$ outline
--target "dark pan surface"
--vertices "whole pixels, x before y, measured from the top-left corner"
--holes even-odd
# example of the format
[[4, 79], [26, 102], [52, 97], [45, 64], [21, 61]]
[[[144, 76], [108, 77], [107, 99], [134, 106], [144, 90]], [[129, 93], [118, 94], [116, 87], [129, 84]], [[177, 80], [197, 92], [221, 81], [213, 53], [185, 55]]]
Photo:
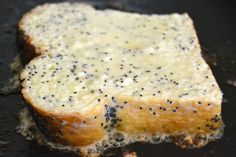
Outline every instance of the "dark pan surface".
[[[161, 144], [157, 145], [145, 144], [133, 144], [122, 149], [113, 150], [113, 156], [120, 156], [122, 150], [126, 150], [135, 151], [139, 157], [170, 157], [174, 156], [193, 157], [236, 157], [236, 87], [230, 84], [230, 79], [232, 83], [236, 78], [236, 1], [232, 0], [213, 0], [150, 0], [122, 0], [116, 1], [114, 0], [100, 1], [97, 8], [113, 8], [123, 10], [133, 11], [143, 13], [159, 13], [159, 14], [176, 12], [180, 13], [187, 12], [191, 16], [194, 21], [200, 42], [203, 49], [203, 53], [211, 67], [216, 78], [224, 94], [223, 111], [223, 119], [226, 125], [225, 130], [224, 137], [198, 150], [183, 150], [171, 144]], [[75, 154], [62, 152], [61, 151], [51, 150], [44, 146], [41, 146], [31, 141], [27, 141], [20, 135], [16, 133], [15, 128], [19, 123], [17, 117], [19, 111], [24, 105], [18, 91], [8, 95], [0, 94], [0, 156], [7, 157], [72, 157], [76, 156]], [[18, 52], [16, 40], [16, 24], [22, 14], [34, 7], [45, 2], [44, 0], [1, 0], [0, 5], [0, 88], [4, 87], [7, 82], [12, 75], [8, 66], [14, 57]], [[56, 2], [51, 0], [50, 2]]]

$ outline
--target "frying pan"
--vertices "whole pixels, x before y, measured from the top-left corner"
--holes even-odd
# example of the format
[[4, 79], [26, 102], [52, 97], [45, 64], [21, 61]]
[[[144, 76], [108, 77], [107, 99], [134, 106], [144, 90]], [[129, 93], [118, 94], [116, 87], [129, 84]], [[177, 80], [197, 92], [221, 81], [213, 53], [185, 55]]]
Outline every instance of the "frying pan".
[[[135, 143], [125, 147], [106, 151], [111, 156], [121, 156], [122, 152], [127, 151], [131, 151], [136, 152], [139, 157], [170, 157], [175, 156], [190, 157], [236, 157], [236, 81], [236, 47], [236, 1], [232, 0], [216, 0], [212, 1], [208, 0], [152, 0], [106, 0], [90, 1], [88, 2], [93, 2], [98, 9], [110, 8], [134, 12], [151, 14], [154, 13], [163, 14], [176, 12], [179, 13], [187, 12], [192, 17], [202, 48], [204, 56], [211, 68], [224, 94], [224, 98], [222, 108], [223, 119], [226, 126], [224, 130], [224, 136], [220, 139], [210, 143], [201, 149], [185, 150], [179, 148], [171, 144], [165, 143], [156, 145]], [[17, 134], [15, 128], [19, 125], [18, 114], [24, 105], [18, 89], [6, 92], [0, 90], [0, 156], [7, 157], [74, 157], [78, 155], [70, 152], [64, 152], [56, 150], [51, 150], [45, 146], [42, 146], [32, 141], [26, 141], [21, 135]], [[8, 80], [12, 77], [12, 72], [8, 65], [19, 52], [16, 40], [16, 25], [21, 15], [37, 5], [45, 3], [45, 0], [1, 0], [0, 5], [0, 89], [7, 85]], [[49, 0], [48, 2], [61, 2], [59, 1]]]

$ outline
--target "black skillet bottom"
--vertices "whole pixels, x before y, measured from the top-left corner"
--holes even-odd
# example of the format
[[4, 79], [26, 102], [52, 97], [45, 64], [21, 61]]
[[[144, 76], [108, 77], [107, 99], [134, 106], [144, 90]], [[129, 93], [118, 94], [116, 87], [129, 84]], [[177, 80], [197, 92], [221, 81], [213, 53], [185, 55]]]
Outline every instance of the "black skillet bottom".
[[[133, 144], [122, 149], [111, 150], [113, 156], [120, 156], [123, 149], [136, 152], [139, 157], [170, 157], [175, 156], [190, 157], [236, 157], [236, 82], [233, 84], [236, 79], [236, 6], [236, 1], [232, 0], [216, 0], [212, 1], [208, 0], [133, 0], [113, 0], [100, 1], [97, 7], [102, 9], [108, 7], [123, 10], [134, 11], [142, 13], [169, 13], [176, 12], [180, 13], [187, 12], [193, 18], [200, 42], [204, 52], [216, 78], [224, 94], [223, 111], [223, 119], [226, 125], [224, 136], [223, 138], [209, 144], [203, 148], [196, 150], [183, 150], [171, 144], [161, 144], [157, 145], [145, 144]], [[15, 128], [19, 123], [17, 117], [18, 112], [24, 105], [21, 99], [19, 92], [16, 91], [9, 95], [4, 95], [0, 90], [0, 156], [7, 157], [73, 157], [77, 155], [70, 153], [65, 153], [55, 150], [51, 150], [44, 146], [41, 146], [31, 141], [27, 141], [20, 135], [16, 133]], [[4, 86], [11, 75], [8, 65], [18, 52], [15, 39], [16, 24], [22, 14], [37, 5], [46, 2], [43, 0], [0, 0], [0, 7], [0, 89]], [[56, 2], [52, 0], [48, 2]]]

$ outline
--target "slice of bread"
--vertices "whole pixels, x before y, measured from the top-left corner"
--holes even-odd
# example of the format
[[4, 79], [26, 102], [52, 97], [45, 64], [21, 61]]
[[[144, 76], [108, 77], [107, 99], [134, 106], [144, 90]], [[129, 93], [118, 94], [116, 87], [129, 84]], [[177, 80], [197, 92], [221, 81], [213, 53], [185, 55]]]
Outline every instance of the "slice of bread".
[[76, 147], [85, 155], [93, 155], [102, 152], [108, 148], [122, 146], [137, 141], [143, 141], [157, 143], [164, 141], [169, 141], [181, 146], [191, 148], [200, 147], [219, 137], [222, 125], [221, 112], [222, 93], [209, 67], [201, 56], [201, 51], [192, 21], [187, 14], [155, 15], [145, 15], [109, 10], [96, 10], [89, 5], [77, 3], [61, 3], [57, 4], [45, 4], [34, 9], [25, 15], [19, 23], [19, 29], [25, 44], [25, 56], [31, 58], [38, 55], [25, 68], [21, 74], [22, 86], [22, 93], [40, 130], [46, 137], [55, 142]]

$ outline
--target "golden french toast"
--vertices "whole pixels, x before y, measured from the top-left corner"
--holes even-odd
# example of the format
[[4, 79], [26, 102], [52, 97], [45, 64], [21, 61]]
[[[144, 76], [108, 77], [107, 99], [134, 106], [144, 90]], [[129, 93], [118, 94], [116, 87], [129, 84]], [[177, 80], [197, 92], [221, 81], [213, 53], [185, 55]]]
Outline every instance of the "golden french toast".
[[141, 141], [155, 143], [166, 141], [174, 143], [183, 147], [198, 148], [219, 137], [222, 125], [221, 112], [222, 93], [209, 67], [201, 56], [201, 50], [191, 18], [186, 14], [152, 15], [148, 15], [110, 10], [97, 10], [88, 5], [79, 3], [59, 3], [57, 4], [47, 4], [37, 7], [23, 16], [19, 23], [19, 29], [25, 48], [24, 55], [27, 59], [32, 59], [22, 72], [20, 77], [22, 82], [22, 94], [30, 109], [36, 123], [43, 135], [52, 141], [63, 145], [77, 147], [84, 156], [94, 156], [100, 154], [108, 148], [124, 146], [130, 143]]

